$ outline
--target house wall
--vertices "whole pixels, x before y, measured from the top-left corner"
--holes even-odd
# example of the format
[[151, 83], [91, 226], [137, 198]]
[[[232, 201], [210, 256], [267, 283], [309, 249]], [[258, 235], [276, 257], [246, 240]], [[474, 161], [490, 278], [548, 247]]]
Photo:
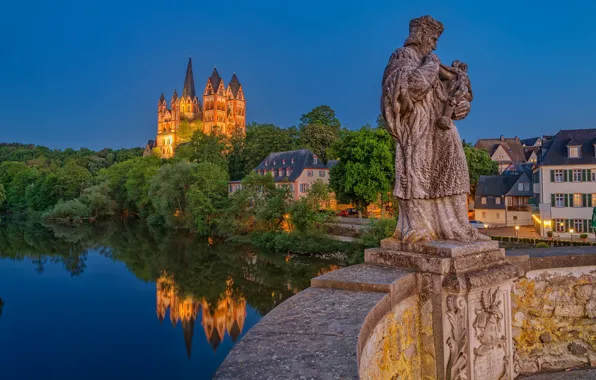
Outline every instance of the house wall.
[[[507, 211], [506, 214], [504, 209], [481, 209], [477, 208], [475, 211], [475, 219], [491, 225], [504, 226], [513, 226], [518, 225], [522, 226], [527, 225], [532, 225], [533, 221], [531, 216], [531, 212], [513, 211]], [[507, 217], [507, 224], [505, 218], [505, 217]]]
[[[596, 182], [592, 182], [590, 177], [587, 182], [575, 182], [571, 181], [565, 182], [551, 182], [550, 170], [590, 169], [596, 173], [596, 165], [585, 165], [571, 165], [543, 166], [538, 168], [540, 178], [538, 183], [534, 184], [534, 190], [539, 196], [538, 198], [540, 203], [546, 204], [550, 205], [550, 220], [561, 219], [584, 219], [591, 220], [593, 209], [596, 205], [594, 203], [592, 207], [585, 205], [582, 207], [573, 207], [571, 203], [568, 207], [556, 207], [551, 202], [551, 194], [573, 194], [577, 193], [584, 194], [596, 194]], [[546, 236], [547, 231], [556, 230], [553, 222], [550, 226], [546, 225], [543, 231], [543, 236]], [[545, 213], [541, 213], [540, 219], [545, 220], [549, 220], [549, 215]], [[594, 237], [594, 235], [590, 230], [589, 237]]]
[[[329, 183], [329, 169], [315, 169], [305, 168], [299, 177], [296, 179], [295, 184], [296, 190], [294, 195], [294, 199], [298, 199], [301, 197], [306, 196], [306, 192], [301, 191], [301, 184], [308, 184], [309, 189], [315, 181], [320, 180], [327, 184]], [[312, 169], [313, 175], [309, 177], [307, 172]], [[325, 172], [324, 176], [321, 176], [319, 172]]]

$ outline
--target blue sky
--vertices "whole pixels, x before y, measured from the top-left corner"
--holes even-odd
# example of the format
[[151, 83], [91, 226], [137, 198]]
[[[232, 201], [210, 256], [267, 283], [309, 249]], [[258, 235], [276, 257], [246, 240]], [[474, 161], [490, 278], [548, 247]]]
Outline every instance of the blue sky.
[[3, 3], [0, 37], [0, 141], [36, 143], [54, 148], [87, 147], [94, 149], [141, 146], [156, 133], [156, 104], [162, 90], [169, 101], [175, 87], [181, 93], [188, 56], [192, 52], [196, 88], [200, 94], [215, 64], [226, 83], [235, 71], [245, 90], [248, 121], [269, 122], [285, 127], [296, 124], [302, 114], [322, 103], [334, 108], [342, 124], [354, 129], [374, 121], [379, 112], [380, 84], [383, 71], [392, 51], [403, 44], [411, 18], [429, 14], [446, 24], [436, 52], [445, 64], [457, 58], [468, 63], [475, 96], [470, 116], [457, 124], [461, 134], [466, 140], [503, 135], [526, 137], [554, 133], [560, 129], [596, 127], [596, 71], [595, 27], [596, 1], [459, 1], [455, 2], [407, 1], [229, 1], [221, 2], [191, 1], [32, 1]]

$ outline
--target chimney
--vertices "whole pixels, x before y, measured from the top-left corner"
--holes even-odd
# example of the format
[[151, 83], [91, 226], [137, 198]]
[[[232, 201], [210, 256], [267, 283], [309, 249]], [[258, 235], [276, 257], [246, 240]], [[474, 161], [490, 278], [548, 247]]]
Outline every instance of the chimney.
[[503, 141], [501, 142], [505, 141], [505, 138], [502, 134], [500, 137], [500, 141]]

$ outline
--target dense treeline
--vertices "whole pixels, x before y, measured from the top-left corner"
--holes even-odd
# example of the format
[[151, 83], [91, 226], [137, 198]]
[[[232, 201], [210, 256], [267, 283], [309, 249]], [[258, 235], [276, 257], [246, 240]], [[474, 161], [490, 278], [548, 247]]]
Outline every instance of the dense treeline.
[[[70, 222], [91, 221], [111, 216], [137, 216], [150, 224], [179, 229], [189, 229], [203, 236], [248, 237], [254, 242], [276, 250], [306, 253], [339, 250], [337, 243], [328, 242], [317, 247], [304, 243], [304, 239], [287, 237], [287, 232], [315, 235], [323, 243], [321, 224], [327, 221], [331, 214], [319, 211], [333, 192], [340, 203], [352, 203], [362, 210], [374, 202], [380, 202], [382, 211], [387, 203], [396, 204], [391, 196], [394, 180], [395, 143], [383, 126], [382, 117], [378, 118], [376, 127], [365, 126], [358, 130], [343, 129], [333, 110], [324, 104], [303, 115], [296, 127], [281, 128], [272, 124], [248, 124], [245, 135], [225, 136], [195, 132], [187, 142], [177, 147], [175, 158], [164, 159], [155, 154], [142, 158], [142, 148], [93, 151], [86, 149], [52, 150], [42, 146], [15, 144], [0, 144], [0, 212], [35, 215], [47, 219]], [[286, 189], [276, 187], [272, 177], [256, 175], [252, 170], [271, 152], [308, 148], [323, 160], [340, 159], [331, 172], [330, 184], [316, 183], [304, 199], [294, 202]], [[497, 166], [486, 153], [464, 144], [473, 187], [480, 174], [494, 174]], [[244, 189], [228, 197], [228, 180], [244, 181]], [[266, 234], [281, 233], [285, 240], [274, 239]]]

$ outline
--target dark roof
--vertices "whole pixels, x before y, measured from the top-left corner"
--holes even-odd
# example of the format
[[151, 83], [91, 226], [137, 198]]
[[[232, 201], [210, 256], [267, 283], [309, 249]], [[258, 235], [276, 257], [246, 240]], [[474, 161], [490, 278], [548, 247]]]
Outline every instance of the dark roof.
[[519, 177], [519, 173], [518, 175], [506, 175], [480, 176], [477, 186], [475, 196], [501, 196], [506, 194], [515, 183]]
[[[314, 162], [314, 155], [309, 149], [302, 149], [300, 150], [281, 152], [275, 152], [268, 155], [253, 171], [276, 169], [274, 175], [275, 181], [283, 181], [294, 182], [302, 173], [305, 168], [313, 169], [328, 169], [332, 163], [338, 163], [330, 160], [328, 164], [324, 164], [319, 158], [316, 164]], [[289, 177], [285, 175], [285, 169], [289, 167], [292, 170]], [[284, 169], [281, 176], [278, 175], [278, 169], [280, 168]], [[292, 164], [292, 158], [294, 159]]]
[[234, 73], [229, 83], [229, 86], [232, 92], [233, 97], [236, 98], [238, 94], [239, 88], [240, 90], [241, 85], [235, 73]]
[[165, 97], [163, 92], [162, 92], [160, 97], [159, 100], [160, 103], [165, 102]]
[[178, 95], [176, 90], [175, 88], [172, 98], [174, 101], [178, 99]]
[[[574, 130], [562, 130], [557, 133], [553, 139], [545, 142], [543, 146], [543, 158], [539, 161], [539, 165], [556, 165], [579, 164], [596, 164], [595, 149], [593, 144], [596, 137], [596, 129], [578, 129]], [[581, 146], [580, 158], [568, 158], [568, 147], [570, 142]]]
[[153, 149], [155, 146], [155, 140], [148, 140], [146, 147], [149, 146], [149, 148]]
[[[519, 174], [515, 174], [511, 173], [503, 175], [481, 176], [478, 182], [475, 195], [475, 208], [482, 209], [504, 209], [504, 201], [497, 205], [494, 201], [494, 197], [509, 196], [532, 196], [532, 185], [528, 191], [519, 191], [515, 186], [518, 181], [530, 183], [531, 184], [530, 176], [528, 176], [526, 172], [522, 172]], [[481, 197], [485, 197], [492, 198], [485, 204], [481, 203]]]
[[536, 142], [541, 138], [539, 137], [531, 137], [533, 138], [529, 138], [520, 140], [522, 144], [528, 147], [531, 147], [536, 145]]
[[482, 149], [488, 152], [491, 157], [495, 152], [501, 145], [508, 154], [513, 162], [525, 162], [526, 160], [524, 150], [521, 141], [518, 137], [512, 138], [506, 138], [502, 136], [500, 138], [492, 139], [479, 139], [476, 144], [474, 148]]
[[188, 97], [192, 98], [193, 100], [196, 96], [192, 68], [192, 59], [190, 56], [189, 58], [184, 84], [182, 95], [183, 98]]
[[217, 92], [217, 90], [222, 79], [221, 78], [218, 73], [217, 69], [214, 67], [211, 77], [209, 78], [209, 82], [210, 80], [214, 92]]
[[538, 153], [541, 147], [539, 146], [528, 146], [524, 147], [524, 150], [526, 161], [530, 158], [533, 152], [536, 152], [536, 155], [538, 155]]
[[566, 146], [581, 146], [582, 144], [575, 139], [573, 138], [571, 138], [568, 142]]

